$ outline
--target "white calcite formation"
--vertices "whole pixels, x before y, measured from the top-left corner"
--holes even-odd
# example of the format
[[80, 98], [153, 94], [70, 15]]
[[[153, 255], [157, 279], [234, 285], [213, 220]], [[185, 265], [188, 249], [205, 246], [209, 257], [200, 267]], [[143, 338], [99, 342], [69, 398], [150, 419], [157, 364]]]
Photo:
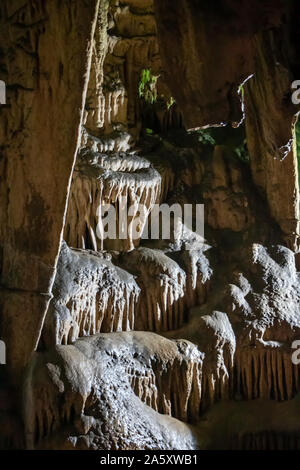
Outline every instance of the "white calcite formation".
[[[297, 108], [290, 102], [290, 75], [276, 37], [286, 37], [287, 50], [293, 50], [294, 24], [287, 38], [285, 18], [291, 17], [295, 2], [286, 2], [282, 11], [275, 2], [240, 2], [238, 13], [228, 16], [224, 33], [222, 13], [211, 14], [203, 2], [163, 0], [93, 0], [66, 2], [35, 0], [0, 0], [0, 68], [7, 85], [7, 106], [1, 107], [0, 265], [1, 269], [0, 332], [7, 349], [7, 367], [2, 371], [0, 389], [0, 448], [22, 448], [35, 449], [135, 450], [246, 449], [299, 449], [300, 366], [293, 360], [294, 342], [300, 339], [299, 173], [294, 133]], [[205, 241], [185, 227], [180, 236], [154, 240], [141, 237], [151, 220], [155, 203], [205, 205]], [[117, 210], [116, 231], [106, 238], [99, 212], [109, 205]], [[229, 129], [206, 131], [211, 124], [239, 123], [245, 117], [247, 127], [234, 138]], [[124, 204], [134, 212], [125, 216], [127, 231], [123, 239], [118, 232], [124, 223], [117, 211]], [[219, 0], [220, 11], [234, 2]], [[219, 58], [220, 69], [216, 74], [214, 57]], [[285, 242], [298, 255], [281, 245]], [[52, 48], [54, 33], [58, 44]], [[146, 210], [141, 216], [139, 205]]]
[[228, 303], [228, 312], [236, 331], [242, 329], [242, 333], [238, 338], [236, 362], [236, 381], [237, 392], [249, 399], [264, 399], [287, 400], [292, 398], [300, 390], [300, 368], [292, 362], [292, 351], [291, 347], [294, 341], [299, 340], [300, 334], [300, 275], [296, 268], [294, 253], [283, 246], [272, 246], [267, 248], [255, 243], [250, 251], [249, 262], [249, 270], [248, 274], [236, 272], [234, 276], [236, 284], [229, 285], [228, 296], [225, 302]]
[[209, 263], [202, 250], [176, 253], [178, 260], [172, 259], [172, 254], [148, 248], [140, 248], [124, 256], [113, 257], [107, 252], [97, 252], [89, 250], [70, 249], [64, 241], [60, 254], [57, 273], [53, 289], [54, 297], [50, 305], [43, 330], [42, 341], [47, 346], [72, 343], [79, 337], [92, 335], [101, 332], [141, 330], [152, 331], [170, 331], [181, 327], [188, 318], [188, 309], [205, 301], [212, 272]]
[[188, 309], [200, 303], [205, 303], [209, 282], [212, 272], [207, 259], [202, 250], [196, 251], [171, 252], [167, 253], [157, 249], [152, 249], [143, 247], [122, 256], [119, 260], [119, 264], [134, 274], [142, 293], [138, 305], [137, 325], [139, 330], [160, 331], [168, 331], [180, 328], [187, 319]]
[[[29, 448], [84, 449], [195, 449], [197, 445], [191, 427], [167, 415], [162, 415], [145, 404], [151, 402], [154, 406], [169, 414], [171, 410], [184, 418], [197, 407], [202, 358], [196, 347], [186, 342], [171, 341], [150, 333], [119, 333], [100, 335], [79, 340], [72, 346], [59, 346], [54, 350], [44, 354], [37, 354], [32, 362], [26, 385], [26, 402], [27, 444]], [[157, 369], [154, 374], [153, 384], [147, 383], [143, 377], [153, 375], [152, 368]], [[141, 399], [134, 392], [133, 385], [136, 390]], [[151, 394], [158, 396], [150, 399]]]
[[176, 262], [159, 250], [153, 250], [146, 248], [140, 248], [122, 257], [121, 263], [133, 272], [138, 273], [138, 281], [143, 293], [140, 299], [139, 306], [140, 313], [145, 312], [139, 315], [140, 325], [140, 329], [152, 331], [164, 331], [173, 330], [181, 326], [184, 320], [185, 310], [184, 300], [186, 280], [186, 274]]
[[134, 277], [125, 271], [113, 265], [109, 254], [75, 250], [70, 250], [64, 242], [61, 250], [56, 278], [53, 290], [54, 297], [50, 304], [42, 334], [42, 342], [49, 347], [58, 344], [64, 344], [73, 343], [79, 336], [89, 336], [99, 332], [126, 331], [134, 329], [136, 320], [136, 307], [140, 293], [140, 289], [137, 284]]
[[[185, 228], [178, 241], [162, 240], [130, 250], [105, 251], [69, 248], [64, 243], [60, 256], [51, 304], [44, 327], [39, 351], [35, 356], [27, 376], [27, 401], [33, 404], [27, 411], [26, 419], [28, 447], [67, 449], [188, 449], [213, 447], [222, 438], [214, 436], [220, 426], [217, 410], [228, 402], [228, 411], [222, 412], [230, 422], [230, 409], [247, 417], [245, 402], [271, 401], [263, 423], [252, 423], [249, 416], [240, 434], [232, 423], [231, 437], [226, 438], [226, 445], [241, 448], [254, 448], [264, 442], [266, 447], [281, 445], [282, 439], [293, 442], [293, 435], [279, 433], [278, 422], [268, 420], [277, 403], [291, 401], [284, 408], [288, 414], [294, 409], [300, 385], [299, 367], [292, 362], [292, 342], [300, 338], [300, 283], [294, 253], [287, 248], [277, 245], [265, 247], [259, 243], [239, 248], [234, 262], [225, 269], [221, 264], [209, 261], [211, 248]], [[102, 179], [101, 198], [114, 199], [122, 192], [118, 189], [113, 197], [111, 187], [104, 184], [107, 175], [117, 175], [115, 182], [120, 186], [123, 180], [121, 175], [141, 175], [153, 169], [148, 160], [131, 154], [107, 155], [86, 151], [80, 164], [89, 177], [96, 170]], [[89, 197], [80, 198], [85, 186], [77, 186], [77, 201], [86, 209]], [[277, 437], [271, 439], [273, 428]]]
[[112, 131], [111, 133], [103, 135], [100, 137], [90, 134], [83, 128], [82, 134], [82, 138], [81, 143], [82, 148], [86, 148], [91, 150], [95, 152], [104, 153], [125, 152], [130, 150], [130, 144], [131, 136], [127, 132], [121, 131]]
[[[146, 159], [131, 154], [121, 153], [108, 156], [88, 151], [83, 153], [74, 173], [70, 197], [65, 233], [66, 240], [70, 246], [77, 248], [91, 248], [97, 251], [106, 248], [122, 251], [129, 251], [138, 245], [150, 212], [154, 205], [160, 201], [161, 178], [159, 174]], [[112, 232], [106, 237], [105, 232], [112, 229], [104, 225], [104, 205], [109, 205], [115, 208], [116, 221]], [[123, 223], [121, 218], [125, 217], [127, 226], [122, 232]], [[142, 205], [142, 213], [138, 207]]]

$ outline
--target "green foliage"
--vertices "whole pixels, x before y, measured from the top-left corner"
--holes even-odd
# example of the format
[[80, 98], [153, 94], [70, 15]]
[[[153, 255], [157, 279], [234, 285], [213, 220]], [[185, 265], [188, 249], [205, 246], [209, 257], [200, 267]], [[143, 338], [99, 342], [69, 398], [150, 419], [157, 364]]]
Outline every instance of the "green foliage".
[[140, 80], [138, 86], [138, 90], [139, 96], [146, 104], [151, 105], [156, 103], [161, 106], [165, 107], [169, 110], [173, 105], [175, 103], [175, 99], [171, 96], [168, 102], [163, 95], [158, 96], [157, 89], [157, 81], [160, 75], [153, 75], [150, 69], [144, 69], [141, 71]]
[[157, 90], [156, 88], [158, 76], [152, 74], [150, 69], [142, 69], [141, 74], [140, 81], [138, 87], [139, 97], [149, 104], [153, 104], [156, 102], [157, 98]]
[[247, 147], [247, 143], [246, 138], [241, 144], [233, 149], [234, 151], [234, 152], [238, 158], [240, 160], [245, 163], [248, 163], [249, 161], [249, 156]]
[[167, 103], [167, 109], [169, 110], [175, 102], [175, 99], [171, 96], [168, 102]]
[[198, 142], [204, 145], [214, 146], [217, 145], [223, 146], [229, 154], [233, 155], [237, 158], [244, 163], [249, 163], [249, 156], [248, 152], [246, 139], [244, 126], [240, 126], [237, 130], [227, 126], [225, 127], [220, 127], [196, 130], [191, 132], [191, 134], [196, 135], [198, 139]]
[[216, 141], [212, 135], [212, 129], [196, 129], [198, 130], [191, 131], [190, 134], [197, 136], [198, 142], [204, 145], [209, 145], [214, 146], [216, 145]]
[[152, 135], [153, 134], [153, 130], [149, 128], [146, 128], [145, 130], [147, 135]]

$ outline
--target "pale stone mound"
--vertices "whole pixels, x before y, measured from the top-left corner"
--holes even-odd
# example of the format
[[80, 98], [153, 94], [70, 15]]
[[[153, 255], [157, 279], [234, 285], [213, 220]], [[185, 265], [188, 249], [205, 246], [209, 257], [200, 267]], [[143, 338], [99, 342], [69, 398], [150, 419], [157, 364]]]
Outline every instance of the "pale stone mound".
[[107, 252], [101, 253], [89, 250], [70, 249], [64, 241], [60, 254], [53, 292], [54, 297], [51, 302], [42, 333], [42, 342], [48, 346], [73, 343], [78, 337], [87, 336], [102, 332], [141, 330], [150, 331], [170, 331], [181, 327], [187, 319], [188, 308], [205, 302], [212, 273], [209, 263], [202, 250], [192, 250], [166, 254], [162, 251], [148, 248], [141, 248], [122, 256], [114, 255], [114, 263], [118, 263], [119, 267], [112, 262], [112, 256]]
[[290, 399], [299, 391], [300, 383], [300, 368], [292, 362], [292, 345], [294, 341], [300, 338], [300, 273], [296, 271], [295, 256], [293, 252], [282, 246], [272, 246], [267, 248], [256, 243], [251, 249], [249, 263], [249, 271], [246, 275], [241, 273], [234, 273], [237, 284], [229, 287], [230, 308], [228, 312], [236, 331], [242, 328], [242, 334], [238, 338], [238, 342], [236, 364], [237, 388], [248, 400], [257, 398], [283, 400]]
[[110, 255], [106, 253], [99, 253], [70, 249], [63, 242], [58, 264], [58, 268], [53, 290], [54, 297], [50, 304], [42, 334], [42, 341], [49, 347], [58, 344], [66, 344], [74, 342], [80, 336], [88, 336], [99, 332], [124, 331], [135, 329], [136, 305], [140, 294], [140, 290], [133, 276], [112, 264]]
[[[47, 353], [37, 353], [29, 371], [26, 388], [27, 394], [26, 399], [27, 405], [27, 439], [29, 447], [41, 448], [70, 449], [194, 449], [197, 445], [191, 427], [169, 416], [162, 416], [144, 403], [150, 402], [156, 408], [163, 407], [165, 412], [170, 413], [171, 406], [183, 418], [197, 403], [201, 373], [202, 355], [195, 346], [185, 341], [170, 341], [151, 333], [114, 333], [81, 339], [71, 346], [59, 346]], [[144, 402], [134, 393], [133, 386]], [[154, 383], [150, 383], [151, 374]], [[160, 381], [159, 385], [155, 384], [156, 380]]]

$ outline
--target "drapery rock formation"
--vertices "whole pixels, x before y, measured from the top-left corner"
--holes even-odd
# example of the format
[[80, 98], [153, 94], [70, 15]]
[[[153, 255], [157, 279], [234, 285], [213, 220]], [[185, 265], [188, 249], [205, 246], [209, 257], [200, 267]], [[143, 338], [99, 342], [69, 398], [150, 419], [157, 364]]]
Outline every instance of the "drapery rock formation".
[[80, 336], [90, 336], [101, 331], [109, 332], [134, 330], [136, 322], [135, 315], [136, 311], [135, 307], [139, 298], [140, 290], [133, 276], [112, 264], [110, 255], [94, 252], [70, 250], [64, 243], [63, 245], [58, 263], [57, 273], [53, 289], [54, 297], [50, 304], [42, 335], [42, 342], [49, 347], [58, 344], [65, 344], [72, 343]]
[[[277, 245], [269, 249], [270, 253], [261, 245], [253, 245], [248, 257], [250, 270], [246, 275], [237, 271], [232, 272], [236, 283], [225, 285], [223, 298], [192, 309], [190, 321], [181, 329], [168, 333], [169, 337], [186, 338], [171, 341], [149, 332], [124, 332], [97, 335], [76, 341], [73, 346], [50, 348], [48, 352], [36, 354], [27, 377], [26, 388], [26, 403], [31, 403], [31, 408], [26, 408], [28, 428], [27, 434], [30, 444], [42, 448], [118, 448], [156, 448], [157, 443], [164, 448], [196, 448], [202, 444], [196, 439], [197, 433], [203, 432], [201, 416], [211, 416], [210, 408], [220, 401], [229, 399], [236, 403], [246, 400], [270, 400], [282, 402], [290, 400], [291, 412], [294, 405], [293, 398], [298, 394], [300, 385], [299, 367], [291, 363], [292, 341], [300, 335], [299, 310], [300, 306], [299, 275], [296, 270], [294, 254], [286, 248]], [[146, 420], [143, 425], [125, 409], [132, 400], [138, 408]], [[180, 423], [176, 420], [171, 426], [159, 413], [193, 424], [180, 430]], [[169, 429], [161, 440], [159, 428], [165, 425]], [[105, 425], [110, 420], [118, 420], [117, 427]], [[148, 419], [157, 427], [154, 438]], [[266, 421], [265, 433], [274, 432]], [[135, 419], [135, 431], [127, 424]], [[220, 304], [226, 308], [223, 312], [216, 310]], [[114, 397], [118, 402], [117, 408], [111, 404]], [[238, 440], [231, 445], [238, 447], [242, 444]], [[113, 416], [107, 418], [107, 409]], [[141, 402], [136, 402], [136, 395]]]
[[[8, 105], [0, 107], [1, 167], [0, 288], [0, 338], [6, 342], [8, 363], [0, 372], [0, 448], [112, 450], [243, 449], [299, 449], [299, 410], [300, 366], [293, 362], [294, 343], [300, 339], [299, 191], [295, 125], [300, 107], [291, 102], [291, 83], [298, 65], [294, 39], [300, 35], [292, 19], [296, 2], [218, 0], [215, 5], [194, 0], [116, 0], [49, 2], [15, 0], [1, 4], [1, 29], [0, 72], [7, 81]], [[154, 204], [176, 205], [182, 210], [187, 203], [192, 207], [192, 227], [178, 222], [174, 212], [167, 221], [158, 220], [159, 236], [151, 239]], [[204, 205], [205, 234], [195, 233], [196, 205]], [[116, 211], [116, 225], [111, 233], [104, 221], [110, 207]], [[164, 225], [170, 225], [170, 234], [163, 236]]]
[[[243, 119], [240, 86], [247, 82], [256, 70], [254, 63], [257, 53], [252, 41], [259, 32], [278, 27], [281, 23], [284, 10], [283, 2], [266, 0], [250, 2], [244, 0], [237, 5], [234, 0], [218, 0], [217, 3], [199, 2], [195, 0], [176, 1], [169, 0], [162, 2], [155, 0], [155, 5], [161, 54], [166, 66], [166, 72], [171, 90], [184, 114], [185, 123], [188, 128], [217, 125], [224, 125], [229, 122], [236, 125]], [[176, 68], [176, 74], [172, 73], [172, 66]]]
[[[161, 178], [159, 174], [146, 159], [126, 153], [113, 154], [109, 156], [91, 151], [83, 152], [82, 160], [75, 169], [71, 190], [69, 207], [66, 226], [66, 240], [73, 246], [80, 248], [90, 247], [96, 250], [108, 249], [122, 251], [132, 250], [137, 245], [141, 237], [150, 212], [154, 205], [159, 202], [161, 183]], [[106, 227], [102, 220], [103, 214], [109, 210], [108, 206], [114, 207], [117, 219], [112, 233], [109, 232], [110, 226]], [[126, 222], [127, 229], [122, 236], [123, 219], [119, 219], [119, 212], [125, 206], [131, 211]], [[143, 214], [139, 210], [140, 206], [144, 207]]]

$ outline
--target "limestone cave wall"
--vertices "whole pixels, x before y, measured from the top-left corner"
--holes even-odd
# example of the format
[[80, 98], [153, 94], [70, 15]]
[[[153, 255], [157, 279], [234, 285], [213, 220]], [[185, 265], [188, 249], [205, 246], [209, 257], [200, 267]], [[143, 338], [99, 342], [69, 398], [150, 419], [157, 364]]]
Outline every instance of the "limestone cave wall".
[[[6, 365], [0, 365], [0, 447], [4, 449], [98, 450], [253, 449], [299, 449], [299, 414], [300, 366], [292, 361], [294, 341], [300, 340], [299, 183], [296, 125], [300, 107], [292, 102], [292, 84], [300, 67], [296, 43], [300, 30], [295, 18], [296, 2], [215, 0], [215, 4], [198, 0], [85, 0], [75, 1], [3, 0], [0, 6], [0, 76], [7, 84], [7, 104], [0, 106], [0, 270], [0, 339], [6, 343]], [[175, 218], [169, 218], [173, 233], [162, 238], [162, 225], [156, 240], [142, 236], [152, 222], [155, 204], [190, 206], [204, 205], [205, 238], [184, 225], [177, 233]], [[124, 221], [118, 216], [115, 234], [105, 237], [105, 226], [99, 222], [99, 213], [108, 204], [115, 208], [134, 207], [125, 220], [129, 230], [123, 238], [118, 232]]]

